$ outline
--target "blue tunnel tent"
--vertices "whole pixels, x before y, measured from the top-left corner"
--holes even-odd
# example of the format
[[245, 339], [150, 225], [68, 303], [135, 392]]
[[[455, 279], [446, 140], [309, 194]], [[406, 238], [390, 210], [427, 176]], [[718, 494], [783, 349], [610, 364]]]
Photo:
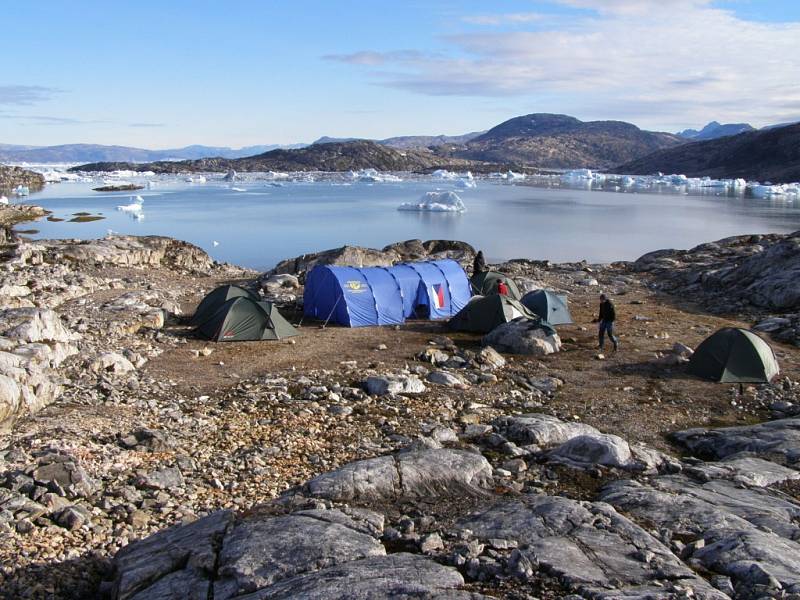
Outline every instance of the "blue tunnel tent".
[[410, 318], [447, 319], [459, 312], [468, 302], [471, 296], [469, 282], [465, 273], [459, 264], [451, 259], [427, 262], [405, 263], [389, 267], [369, 267], [363, 268], [323, 265], [315, 267], [307, 276], [304, 295], [304, 315], [311, 317], [351, 327], [400, 324]]

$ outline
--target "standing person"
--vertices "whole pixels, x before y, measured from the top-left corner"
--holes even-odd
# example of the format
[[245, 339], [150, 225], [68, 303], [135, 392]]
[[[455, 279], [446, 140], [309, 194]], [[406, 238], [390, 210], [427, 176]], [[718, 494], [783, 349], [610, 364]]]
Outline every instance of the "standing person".
[[499, 280], [497, 284], [497, 293], [500, 295], [507, 296], [508, 294], [508, 287], [504, 281], [500, 280]]
[[613, 327], [616, 319], [615, 307], [611, 301], [605, 294], [600, 294], [600, 300], [599, 315], [597, 320], [599, 323], [599, 348], [601, 352], [604, 347], [604, 339], [606, 332], [613, 345], [614, 352], [618, 351], [618, 340], [614, 335]]
[[478, 251], [474, 259], [473, 266], [473, 274], [477, 274], [486, 271], [486, 264], [483, 253], [482, 251]]

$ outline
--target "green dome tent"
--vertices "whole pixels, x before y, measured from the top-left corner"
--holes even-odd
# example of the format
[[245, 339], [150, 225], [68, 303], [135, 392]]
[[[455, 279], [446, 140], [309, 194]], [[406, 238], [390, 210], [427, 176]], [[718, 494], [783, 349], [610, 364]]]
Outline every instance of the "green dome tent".
[[272, 303], [260, 301], [255, 301], [246, 296], [238, 296], [230, 299], [217, 309], [212, 316], [196, 328], [197, 333], [206, 338], [213, 341], [237, 341], [276, 340], [297, 335], [297, 331], [278, 311]]
[[515, 282], [509, 277], [501, 273], [493, 271], [485, 271], [473, 275], [470, 280], [473, 294], [486, 296], [494, 294], [497, 294], [497, 285], [499, 281], [503, 281], [508, 287], [508, 296], [515, 300], [520, 300], [521, 294]]
[[768, 383], [779, 373], [779, 367], [773, 351], [765, 341], [753, 332], [738, 328], [724, 328], [714, 333], [700, 344], [690, 359], [688, 366], [689, 372], [702, 378], [724, 383]]
[[542, 320], [519, 302], [509, 297], [495, 294], [483, 297], [475, 297], [458, 313], [447, 323], [450, 330], [481, 333], [487, 333], [499, 325], [506, 323], [516, 318], [524, 317], [538, 322]]
[[529, 292], [522, 297], [521, 303], [534, 313], [552, 325], [574, 324], [568, 306], [567, 296], [563, 294], [558, 294], [552, 291], [542, 289]]
[[215, 313], [224, 303], [233, 298], [242, 297], [247, 297], [255, 301], [260, 301], [260, 297], [253, 293], [237, 285], [224, 285], [216, 288], [207, 294], [199, 304], [190, 322], [191, 325], [196, 327], [200, 326], [214, 315]]

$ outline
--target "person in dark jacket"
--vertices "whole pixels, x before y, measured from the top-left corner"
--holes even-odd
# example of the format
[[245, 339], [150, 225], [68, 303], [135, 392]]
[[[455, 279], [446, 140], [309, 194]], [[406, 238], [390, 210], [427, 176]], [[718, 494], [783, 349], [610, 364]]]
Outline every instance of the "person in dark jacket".
[[473, 274], [480, 273], [486, 271], [486, 264], [483, 253], [482, 251], [478, 251], [475, 257], [473, 264]]
[[616, 317], [615, 308], [612, 302], [605, 294], [601, 294], [599, 312], [597, 322], [599, 322], [599, 349], [602, 351], [604, 347], [604, 339], [606, 333], [613, 344], [614, 353], [618, 350], [618, 339], [615, 337], [613, 328]]

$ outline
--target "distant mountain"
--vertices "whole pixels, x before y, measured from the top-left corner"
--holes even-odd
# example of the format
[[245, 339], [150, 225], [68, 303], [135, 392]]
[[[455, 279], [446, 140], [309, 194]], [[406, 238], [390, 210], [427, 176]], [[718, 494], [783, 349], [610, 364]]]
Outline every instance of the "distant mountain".
[[526, 115], [511, 119], [470, 140], [463, 146], [448, 152], [451, 156], [467, 159], [505, 163], [513, 163], [545, 168], [574, 168], [579, 167], [604, 168], [640, 157], [659, 149], [685, 143], [683, 139], [671, 134], [645, 131], [629, 123], [617, 121], [598, 121], [584, 122], [570, 116], [544, 113]]
[[417, 150], [400, 151], [371, 141], [359, 140], [347, 142], [335, 142], [316, 144], [299, 149], [278, 149], [250, 157], [234, 159], [212, 158], [184, 161], [161, 161], [149, 163], [100, 162], [74, 167], [71, 171], [108, 171], [124, 169], [162, 173], [197, 172], [224, 172], [230, 169], [242, 172], [267, 171], [344, 171], [372, 168], [384, 171], [418, 171], [441, 166], [470, 166], [470, 161], [438, 157], [430, 152]]
[[691, 129], [687, 129], [677, 133], [678, 136], [695, 141], [715, 139], [723, 137], [756, 130], [751, 125], [746, 123], [728, 124], [721, 124], [716, 121], [712, 121], [700, 130]]
[[692, 143], [655, 152], [647, 156], [621, 165], [615, 171], [628, 174], [649, 174], [657, 172], [680, 173], [690, 176], [708, 176], [716, 178], [740, 178], [778, 183], [800, 181], [800, 123], [783, 127], [752, 131], [711, 140]]
[[41, 147], [0, 144], [0, 161], [16, 163], [64, 163], [87, 162], [146, 162], [166, 160], [181, 160], [198, 159], [210, 157], [237, 158], [259, 154], [274, 149], [283, 148], [302, 147], [302, 144], [289, 146], [271, 145], [250, 146], [238, 149], [193, 145], [181, 148], [161, 150], [150, 150], [131, 147], [88, 144], [71, 144]]
[[[400, 136], [392, 137], [380, 140], [368, 140], [384, 145], [395, 148], [402, 149], [425, 148], [436, 147], [444, 145], [461, 145], [486, 132], [472, 132], [466, 134], [454, 136], [441, 135], [431, 136]], [[338, 138], [323, 136], [312, 143], [315, 144], [338, 143], [360, 140], [362, 138]]]

